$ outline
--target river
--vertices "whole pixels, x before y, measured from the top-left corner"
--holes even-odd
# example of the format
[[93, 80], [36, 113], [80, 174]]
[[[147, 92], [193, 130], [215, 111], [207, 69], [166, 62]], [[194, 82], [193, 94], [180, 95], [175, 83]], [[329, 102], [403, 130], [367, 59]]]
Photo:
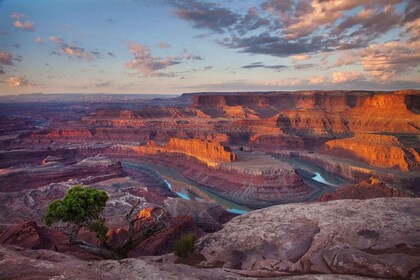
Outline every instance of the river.
[[179, 197], [188, 200], [217, 203], [231, 213], [243, 214], [253, 210], [249, 208], [226, 199], [209, 191], [203, 186], [181, 175], [175, 171], [163, 166], [141, 161], [125, 161], [121, 163], [132, 168], [137, 168], [149, 170], [151, 174], [155, 174], [155, 176], [161, 179], [169, 189], [176, 193]]
[[[253, 210], [249, 208], [226, 199], [216, 194], [211, 192], [205, 187], [181, 175], [177, 172], [169, 168], [163, 166], [142, 161], [125, 161], [121, 163], [131, 168], [137, 168], [149, 171], [150, 174], [154, 174], [157, 178], [164, 182], [167, 187], [181, 198], [188, 200], [217, 203], [230, 212], [238, 214], [243, 214]], [[280, 161], [286, 162], [296, 168], [302, 170], [307, 173], [304, 180], [305, 182], [314, 187], [319, 189], [318, 193], [320, 194], [325, 191], [331, 191], [349, 182], [330, 173], [316, 165], [302, 161], [302, 160], [276, 155], [273, 157]]]

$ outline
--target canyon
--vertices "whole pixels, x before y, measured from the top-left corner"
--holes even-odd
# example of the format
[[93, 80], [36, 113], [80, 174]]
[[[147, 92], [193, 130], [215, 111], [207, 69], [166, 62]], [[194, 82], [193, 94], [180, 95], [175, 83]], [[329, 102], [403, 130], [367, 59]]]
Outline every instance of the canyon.
[[[10, 242], [1, 248], [2, 254], [14, 256], [23, 262], [37, 255], [13, 246], [37, 243], [46, 245], [37, 249], [54, 249], [41, 234], [59, 242], [58, 253], [39, 251], [55, 276], [61, 259], [73, 262], [93, 257], [72, 251], [56, 232], [48, 232], [42, 225], [49, 201], [63, 197], [70, 186], [82, 184], [107, 191], [110, 197], [104, 214], [108, 226], [116, 230], [111, 235], [117, 239], [125, 224], [124, 215], [139, 200], [141, 207], [166, 207], [173, 216], [170, 229], [146, 245], [136, 251], [135, 256], [168, 253], [158, 250], [159, 246], [168, 250], [174, 241], [171, 235], [181, 236], [183, 226], [199, 234], [198, 250], [207, 260], [201, 264], [209, 269], [198, 272], [191, 268], [181, 268], [193, 272], [236, 277], [242, 273], [259, 277], [311, 273], [345, 274], [378, 277], [415, 277], [418, 254], [412, 254], [410, 247], [419, 247], [416, 237], [411, 236], [408, 229], [400, 235], [410, 240], [407, 251], [395, 242], [385, 248], [386, 239], [370, 238], [373, 231], [386, 236], [394, 234], [376, 223], [371, 228], [360, 228], [358, 235], [338, 235], [341, 239], [323, 251], [320, 247], [333, 235], [345, 231], [344, 222], [335, 230], [322, 223], [334, 220], [337, 224], [349, 214], [366, 223], [373, 223], [361, 210], [392, 207], [392, 217], [413, 212], [420, 195], [420, 90], [402, 90], [386, 92], [357, 91], [239, 92], [190, 93], [159, 98], [118, 95], [37, 95], [0, 97], [0, 229]], [[386, 266], [393, 261], [385, 253], [395, 249], [406, 260], [403, 273], [396, 268], [387, 275], [371, 271], [376, 264], [373, 256], [380, 255], [380, 264]], [[240, 239], [240, 228], [260, 228], [259, 219], [268, 219], [261, 226], [268, 235], [260, 236], [258, 248], [235, 243], [235, 238]], [[146, 268], [169, 278], [179, 267], [170, 263], [171, 271], [166, 271], [151, 259], [144, 259]], [[273, 227], [267, 225], [290, 211], [298, 216], [285, 216], [284, 232], [276, 236], [268, 236]], [[360, 260], [367, 258], [372, 262], [365, 265], [366, 273], [358, 275], [347, 261], [355, 256]], [[27, 232], [29, 237], [20, 243], [10, 241], [16, 232]], [[291, 249], [280, 247], [286, 237], [305, 232], [293, 239]], [[269, 259], [260, 251], [270, 244], [277, 244]], [[210, 253], [220, 247], [233, 249], [221, 257]], [[418, 228], [418, 222], [414, 217], [409, 226]], [[361, 236], [369, 241], [360, 243], [355, 236]], [[376, 245], [380, 249], [369, 249], [374, 240]], [[366, 199], [365, 205], [352, 199]], [[335, 211], [335, 217], [328, 216], [329, 211]], [[318, 243], [309, 244], [316, 237]], [[267, 269], [274, 265], [274, 272]], [[219, 266], [231, 269], [227, 272]], [[98, 267], [106, 264], [94, 263]]]

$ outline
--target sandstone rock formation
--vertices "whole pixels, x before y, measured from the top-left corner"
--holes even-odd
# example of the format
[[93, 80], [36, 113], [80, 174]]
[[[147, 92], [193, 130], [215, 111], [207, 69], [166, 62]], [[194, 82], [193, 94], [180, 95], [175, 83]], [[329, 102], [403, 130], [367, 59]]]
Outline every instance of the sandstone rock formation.
[[180, 199], [172, 199], [168, 204], [166, 209], [171, 216], [175, 218], [178, 217], [191, 216], [196, 224], [205, 232], [213, 232], [221, 228], [223, 223], [225, 223], [233, 217], [233, 215], [229, 213], [219, 205], [212, 203], [205, 203], [186, 200]]
[[[214, 269], [196, 268], [183, 265], [176, 265], [169, 263], [163, 263], [153, 262], [137, 258], [127, 259], [120, 261], [109, 260], [103, 261], [91, 261], [87, 262], [68, 255], [47, 250], [32, 250], [16, 247], [0, 245], [0, 268], [2, 272], [1, 279], [18, 279], [22, 280], [39, 279], [67, 279], [90, 280], [116, 279], [151, 280], [192, 280], [207, 279], [211, 280], [228, 279], [243, 279], [247, 276], [251, 276], [251, 279], [255, 279], [252, 274], [247, 274], [241, 271], [231, 271], [219, 268]], [[347, 275], [304, 275], [298, 276], [287, 277], [288, 280], [306, 280], [313, 279], [334, 280], [338, 279], [343, 280], [364, 280], [373, 278], [349, 276]]]
[[214, 165], [215, 162], [234, 161], [237, 159], [235, 153], [230, 150], [230, 148], [224, 146], [219, 143], [204, 141], [197, 139], [181, 139], [171, 138], [166, 145], [162, 146], [158, 146], [154, 141], [150, 141], [146, 146], [140, 146], [134, 150], [140, 153], [149, 154], [163, 153], [161, 154], [170, 153], [179, 153], [184, 155], [193, 157], [210, 166]]
[[418, 232], [420, 224], [419, 198], [378, 198], [366, 200], [340, 200], [321, 203], [281, 205], [255, 211], [232, 219], [218, 232], [210, 234], [199, 241], [198, 248], [207, 260], [205, 265], [248, 270], [254, 270], [282, 274], [323, 273], [335, 273], [387, 278], [414, 279], [420, 275], [420, 240]]
[[20, 168], [12, 168], [0, 170], [0, 192], [13, 192], [25, 189], [34, 188], [55, 182], [65, 181], [69, 179], [75, 180], [76, 179], [91, 176], [90, 180], [85, 182], [87, 184], [93, 182], [94, 177], [98, 177], [101, 179], [105, 179], [120, 176], [122, 172], [121, 164], [120, 163], [101, 156], [97, 156], [84, 159], [79, 162], [72, 165], [65, 165], [59, 162], [48, 162], [42, 165], [32, 167]]
[[326, 142], [326, 146], [330, 149], [342, 149], [350, 152], [355, 156], [373, 166], [388, 168], [398, 168], [403, 171], [416, 170], [420, 170], [420, 155], [414, 148], [406, 147], [401, 143], [400, 143], [396, 137], [387, 135], [368, 134], [356, 133], [353, 137], [349, 138], [333, 140]]
[[410, 197], [411, 195], [396, 190], [389, 187], [384, 183], [374, 178], [359, 183], [355, 185], [350, 185], [339, 188], [335, 192], [331, 193], [326, 193], [321, 196], [317, 201], [323, 202], [332, 200], [347, 199], [367, 199], [385, 197]]
[[0, 244], [17, 245], [24, 248], [33, 249], [45, 248], [48, 241], [46, 237], [42, 231], [35, 222], [31, 221], [22, 224], [16, 225], [9, 228], [5, 231], [0, 234]]

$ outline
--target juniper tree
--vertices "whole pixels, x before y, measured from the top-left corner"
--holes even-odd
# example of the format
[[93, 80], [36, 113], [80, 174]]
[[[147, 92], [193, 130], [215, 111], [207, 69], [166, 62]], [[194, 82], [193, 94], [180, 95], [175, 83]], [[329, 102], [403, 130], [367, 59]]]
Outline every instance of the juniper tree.
[[[138, 215], [132, 218], [134, 210], [139, 206], [140, 201], [133, 205], [130, 211], [125, 215], [125, 219], [128, 225], [127, 233], [127, 237], [123, 243], [115, 248], [108, 243], [107, 233], [109, 229], [105, 226], [105, 218], [101, 215], [110, 196], [104, 191], [78, 185], [69, 189], [66, 196], [61, 200], [55, 200], [49, 204], [47, 213], [45, 217], [45, 223], [49, 226], [55, 223], [59, 223], [58, 229], [68, 235], [70, 243], [78, 246], [88, 252], [107, 259], [119, 259], [126, 258], [130, 250], [134, 248], [144, 240], [163, 228], [165, 225], [163, 217], [165, 213], [162, 208], [156, 215], [149, 217]], [[78, 235], [82, 227], [94, 233], [99, 242], [99, 246], [84, 240], [80, 239]]]

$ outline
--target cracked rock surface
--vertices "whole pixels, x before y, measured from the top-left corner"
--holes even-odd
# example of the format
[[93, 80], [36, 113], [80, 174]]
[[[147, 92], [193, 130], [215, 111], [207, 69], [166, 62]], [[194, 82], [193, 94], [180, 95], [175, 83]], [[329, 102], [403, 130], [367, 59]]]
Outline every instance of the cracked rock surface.
[[198, 245], [199, 251], [206, 257], [205, 267], [219, 267], [287, 274], [328, 273], [368, 276], [369, 277], [418, 279], [420, 273], [420, 198], [379, 198], [367, 200], [340, 200], [323, 203], [310, 203], [279, 205], [259, 210], [234, 218], [219, 231], [208, 235], [202, 239]]

